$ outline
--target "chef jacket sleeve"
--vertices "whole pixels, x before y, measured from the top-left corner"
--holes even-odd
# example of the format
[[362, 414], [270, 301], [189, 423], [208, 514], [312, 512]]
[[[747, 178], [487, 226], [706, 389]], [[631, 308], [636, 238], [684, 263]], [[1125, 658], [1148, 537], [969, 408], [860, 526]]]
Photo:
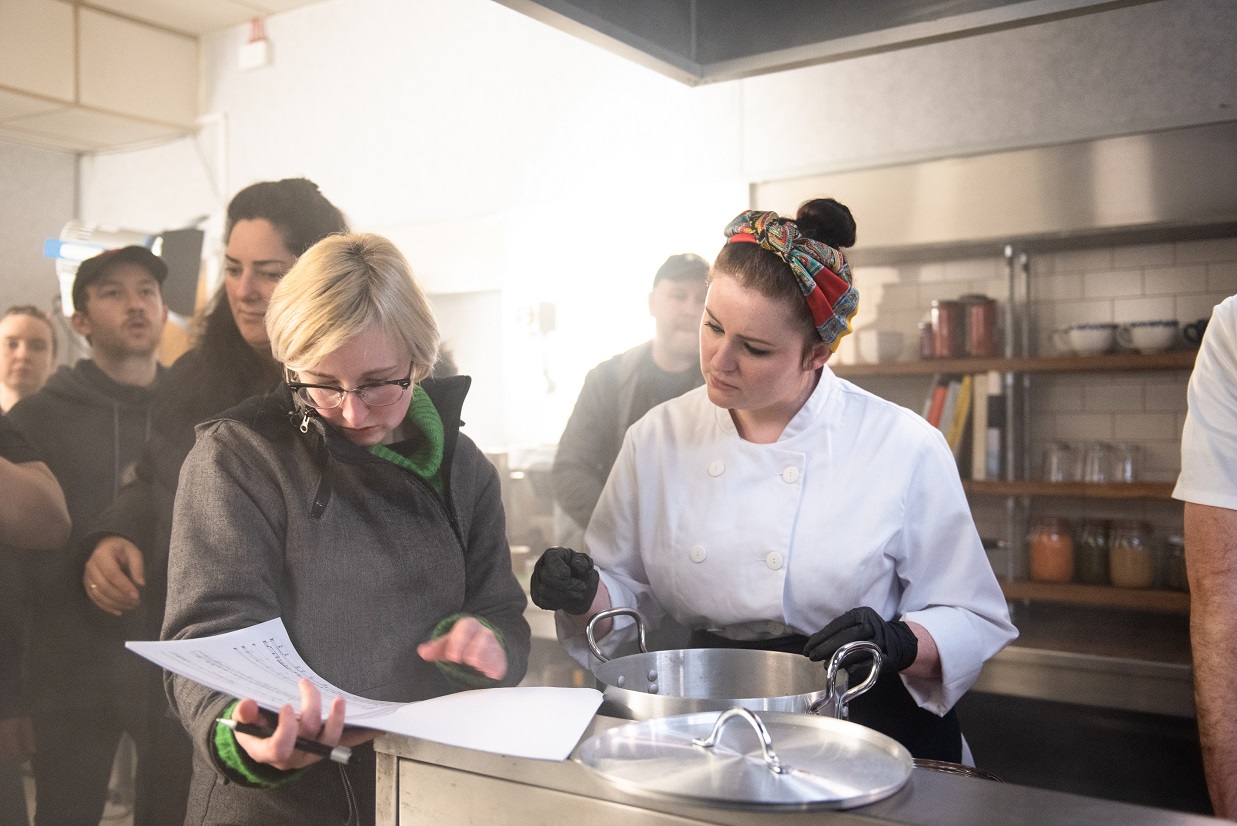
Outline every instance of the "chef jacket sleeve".
[[942, 676], [940, 680], [902, 676], [907, 689], [920, 706], [940, 715], [946, 713], [975, 681], [984, 662], [1018, 636], [1010, 620], [1006, 603], [978, 536], [951, 452], [939, 431], [933, 430], [925, 435], [907, 487], [903, 545], [896, 569], [903, 588], [899, 609], [902, 619], [923, 625], [939, 649]]
[[1174, 498], [1201, 505], [1237, 510], [1237, 295], [1225, 300], [1214, 309], [1188, 385], [1188, 411], [1183, 431], [1181, 449], [1181, 471], [1173, 494]]
[[[654, 515], [642, 514], [642, 507], [648, 509], [649, 503], [641, 503], [636, 445], [629, 429], [586, 532], [586, 543], [603, 582], [609, 592], [612, 607], [635, 608], [649, 627], [657, 627], [665, 613], [649, 587], [643, 560], [639, 550], [649, 538], [642, 531], [641, 519], [652, 519]], [[559, 640], [571, 656], [587, 668], [594, 659], [588, 649], [585, 635], [564, 619], [561, 612], [555, 612]], [[614, 622], [614, 629], [598, 643], [602, 651], [612, 658], [622, 645], [636, 640], [635, 622], [627, 617], [617, 617]]]

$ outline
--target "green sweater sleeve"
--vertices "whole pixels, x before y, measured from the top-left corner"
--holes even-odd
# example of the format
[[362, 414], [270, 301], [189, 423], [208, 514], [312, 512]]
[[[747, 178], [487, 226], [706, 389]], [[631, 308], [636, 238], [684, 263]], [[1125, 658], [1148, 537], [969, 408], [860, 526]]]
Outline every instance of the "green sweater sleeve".
[[[303, 773], [305, 769], [282, 770], [253, 760], [238, 743], [233, 730], [216, 723], [213, 728], [213, 741], [215, 762], [230, 780], [244, 786], [256, 788], [274, 788], [296, 779]], [[239, 701], [233, 701], [220, 716], [225, 719], [230, 719]]]

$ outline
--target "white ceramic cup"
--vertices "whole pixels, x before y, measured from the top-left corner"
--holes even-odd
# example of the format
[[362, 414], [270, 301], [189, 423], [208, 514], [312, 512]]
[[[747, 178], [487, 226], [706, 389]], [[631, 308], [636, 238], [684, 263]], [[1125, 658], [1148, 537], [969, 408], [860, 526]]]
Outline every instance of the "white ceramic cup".
[[1166, 319], [1134, 322], [1121, 325], [1117, 331], [1117, 341], [1124, 347], [1136, 350], [1141, 353], [1149, 353], [1166, 351], [1175, 345], [1178, 339], [1179, 331], [1178, 321]]
[[862, 362], [871, 364], [895, 362], [900, 358], [904, 344], [904, 338], [902, 332], [867, 328], [855, 332], [859, 357]]
[[1108, 323], [1089, 323], [1072, 325], [1054, 331], [1053, 338], [1054, 346], [1059, 350], [1072, 352], [1077, 355], [1086, 356], [1102, 354], [1112, 349], [1116, 339], [1117, 324]]

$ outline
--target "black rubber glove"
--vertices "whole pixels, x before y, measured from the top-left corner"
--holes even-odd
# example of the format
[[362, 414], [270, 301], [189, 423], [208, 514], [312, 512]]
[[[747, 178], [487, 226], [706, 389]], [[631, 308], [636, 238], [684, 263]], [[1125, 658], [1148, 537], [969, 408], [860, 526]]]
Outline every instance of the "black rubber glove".
[[918, 641], [914, 633], [904, 621], [886, 621], [874, 610], [868, 607], [859, 607], [848, 611], [831, 622], [825, 628], [809, 637], [803, 653], [813, 661], [828, 660], [842, 645], [861, 640], [874, 642], [882, 651], [882, 672], [899, 672], [910, 666], [917, 657]]
[[564, 610], [570, 614], [585, 614], [591, 606], [599, 584], [599, 576], [590, 557], [567, 548], [555, 546], [547, 549], [534, 566], [530, 581], [530, 591], [533, 602], [544, 610]]

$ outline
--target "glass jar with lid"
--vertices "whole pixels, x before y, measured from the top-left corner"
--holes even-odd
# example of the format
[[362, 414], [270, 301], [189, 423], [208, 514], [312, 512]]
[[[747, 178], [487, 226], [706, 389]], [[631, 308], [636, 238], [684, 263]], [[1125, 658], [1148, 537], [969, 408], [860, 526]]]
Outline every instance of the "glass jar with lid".
[[1032, 580], [1043, 582], [1070, 582], [1074, 574], [1074, 546], [1071, 528], [1067, 520], [1060, 517], [1043, 517], [1037, 521], [1030, 535], [1030, 576]]
[[1075, 545], [1076, 567], [1075, 575], [1078, 582], [1095, 585], [1105, 585], [1109, 584], [1110, 570], [1108, 536], [1109, 531], [1107, 522], [1100, 520], [1088, 520], [1081, 523]]
[[1156, 558], [1151, 539], [1150, 527], [1144, 522], [1136, 520], [1121, 520], [1113, 523], [1109, 541], [1110, 579], [1113, 586], [1132, 588], [1150, 588], [1156, 583]]

